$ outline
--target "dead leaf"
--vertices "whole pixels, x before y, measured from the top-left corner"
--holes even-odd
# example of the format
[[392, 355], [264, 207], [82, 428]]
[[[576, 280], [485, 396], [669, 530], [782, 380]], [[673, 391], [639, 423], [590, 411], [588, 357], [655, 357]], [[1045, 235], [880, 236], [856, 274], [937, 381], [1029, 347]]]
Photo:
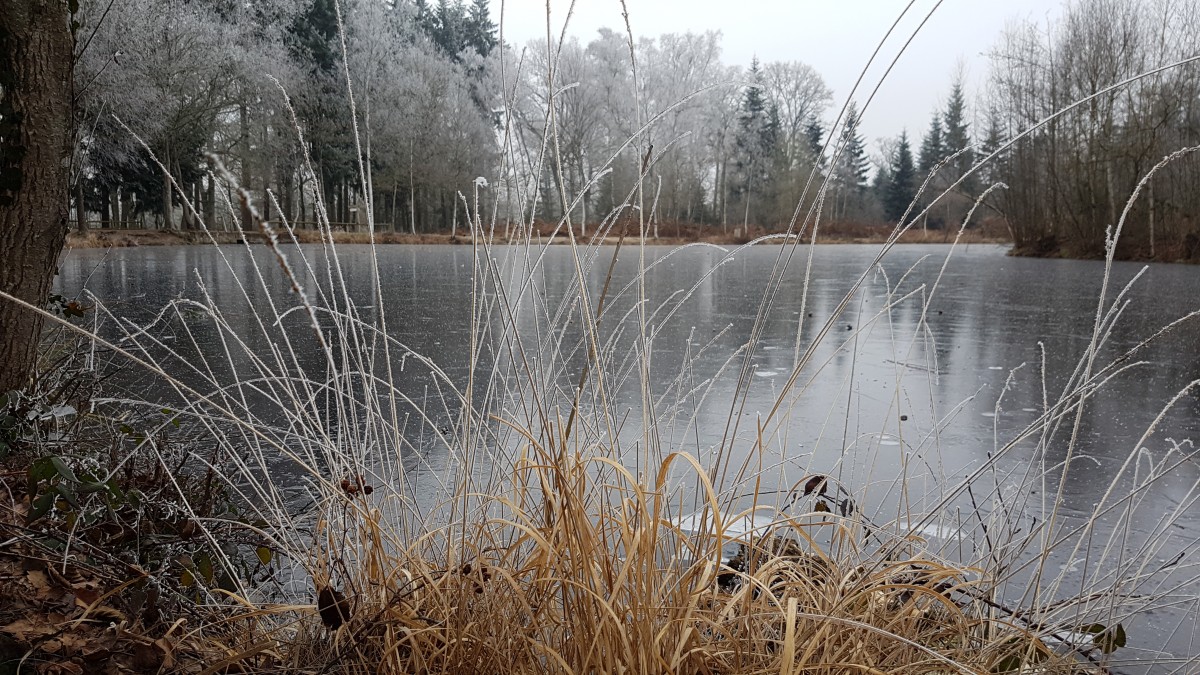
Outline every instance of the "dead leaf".
[[82, 665], [73, 661], [63, 661], [50, 664], [44, 672], [48, 675], [81, 675], [84, 671]]
[[132, 664], [135, 669], [143, 671], [158, 670], [163, 664], [164, 656], [161, 650], [154, 645], [150, 644], [135, 644], [133, 651], [133, 657]]
[[127, 616], [121, 611], [106, 605], [101, 605], [93, 608], [87, 615], [85, 619], [106, 623], [119, 623], [126, 620]]
[[174, 666], [175, 660], [173, 654], [174, 650], [174, 646], [170, 641], [165, 638], [159, 638], [154, 642], [164, 653], [162, 668], [165, 669], [170, 669]]
[[64, 652], [67, 656], [74, 656], [84, 652], [94, 641], [75, 633], [67, 632], [60, 636], [58, 640], [62, 645]]
[[331, 587], [323, 587], [318, 594], [318, 612], [324, 625], [331, 630], [335, 630], [351, 617], [351, 605], [341, 592]]
[[76, 605], [86, 609], [86, 608], [94, 603], [100, 598], [101, 594], [98, 590], [89, 588], [75, 588], [74, 591]]
[[1, 628], [0, 631], [10, 635], [19, 642], [28, 642], [32, 639], [35, 640], [56, 633], [58, 629], [51, 624], [42, 622], [34, 623], [31, 619], [26, 618], [11, 623]]
[[42, 572], [41, 569], [32, 569], [32, 571], [25, 573], [25, 579], [39, 594], [50, 591], [50, 580], [46, 577], [46, 573]]

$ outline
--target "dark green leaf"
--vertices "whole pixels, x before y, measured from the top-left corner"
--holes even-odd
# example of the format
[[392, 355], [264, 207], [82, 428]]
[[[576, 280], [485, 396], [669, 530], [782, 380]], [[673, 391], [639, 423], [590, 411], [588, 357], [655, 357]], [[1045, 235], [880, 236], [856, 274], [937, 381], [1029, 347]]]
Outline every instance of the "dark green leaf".
[[52, 457], [43, 457], [33, 462], [28, 470], [28, 478], [33, 485], [40, 481], [48, 479], [58, 475], [58, 471]]
[[205, 581], [211, 584], [214, 577], [214, 573], [213, 564], [211, 558], [208, 554], [202, 554], [197, 561], [197, 570]]
[[229, 574], [223, 571], [218, 577], [217, 582], [217, 586], [222, 590], [232, 593], [236, 593], [238, 590], [237, 585], [233, 577]]
[[51, 455], [50, 460], [58, 475], [69, 481], [75, 482], [79, 482], [79, 480], [72, 469], [59, 457]]
[[260, 546], [256, 548], [256, 554], [263, 565], [266, 565], [270, 563], [273, 555], [271, 549], [265, 546]]
[[1094, 623], [1079, 627], [1078, 632], [1095, 635], [1103, 633], [1109, 629], [1106, 625], [1098, 623]]
[[108, 488], [106, 484], [98, 482], [86, 481], [82, 481], [77, 491], [82, 494], [89, 494], [98, 492], [107, 491]]
[[79, 503], [73, 489], [64, 484], [59, 483], [54, 489], [70, 506], [76, 510], [80, 509]]
[[105, 484], [109, 494], [118, 501], [125, 501], [126, 496], [123, 490], [118, 486], [114, 480], [110, 479]]
[[53, 506], [55, 500], [55, 496], [54, 492], [47, 492], [33, 500], [30, 511], [27, 517], [27, 523], [33, 523], [48, 513]]

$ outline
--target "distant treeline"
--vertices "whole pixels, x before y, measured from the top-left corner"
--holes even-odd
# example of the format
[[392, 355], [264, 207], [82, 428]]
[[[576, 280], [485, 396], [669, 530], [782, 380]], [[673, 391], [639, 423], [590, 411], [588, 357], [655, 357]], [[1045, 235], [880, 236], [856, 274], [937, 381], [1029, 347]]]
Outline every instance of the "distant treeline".
[[[1101, 255], [1109, 227], [1115, 228], [1139, 181], [1165, 157], [1181, 149], [1200, 145], [1200, 65], [1194, 62], [1152, 74], [1091, 99], [1091, 94], [1174, 62], [1197, 56], [1200, 45], [1200, 11], [1195, 0], [1076, 0], [1048, 30], [1029, 23], [1008, 28], [993, 52], [988, 139], [1018, 134], [1081, 100], [1081, 105], [1039, 127], [983, 172], [986, 177], [1009, 185], [993, 202], [1009, 222], [1018, 250], [1036, 254]], [[1173, 161], [1150, 179], [1129, 212], [1118, 250], [1122, 257], [1154, 257], [1171, 260], [1200, 258], [1200, 158], [1193, 154]]]
[[[1035, 125], [1095, 91], [1191, 54], [1198, 41], [1197, 1], [1076, 0], [1051, 27], [1013, 23], [993, 50], [991, 78], [972, 104], [961, 77], [954, 78], [919, 139], [905, 132], [867, 148], [856, 104], [837, 106], [819, 72], [800, 62], [755, 63], [747, 70], [721, 63], [720, 33], [662, 35], [630, 42], [625, 33], [603, 29], [586, 45], [573, 37], [560, 44], [501, 45], [486, 0], [423, 2], [352, 0], [122, 0], [85, 0], [78, 35], [88, 35], [76, 75], [79, 138], [75, 196], [79, 221], [191, 229], [197, 222], [178, 194], [186, 194], [205, 221], [222, 228], [248, 218], [232, 185], [246, 186], [264, 217], [312, 224], [319, 195], [330, 222], [365, 223], [368, 202], [379, 230], [434, 231], [464, 226], [478, 191], [483, 218], [507, 223], [562, 218], [593, 225], [637, 204], [650, 222], [692, 223], [727, 228], [747, 223], [778, 229], [818, 211], [824, 221], [891, 224], [906, 216], [925, 228], [957, 227], [985, 189], [1001, 182], [976, 212], [976, 219], [1003, 220], [1021, 251], [1094, 256], [1139, 180], [1166, 154], [1200, 142], [1196, 64], [1165, 70], [1090, 100], [1041, 126]], [[1187, 258], [1200, 254], [1196, 157], [1186, 157], [1161, 170], [1149, 184], [1127, 221], [1124, 255]], [[1027, 135], [972, 173], [973, 165], [1027, 130]], [[218, 159], [228, 173], [211, 172], [210, 157]], [[347, 94], [346, 72], [353, 86], [355, 111]], [[370, 183], [364, 188], [359, 166], [369, 169]]]

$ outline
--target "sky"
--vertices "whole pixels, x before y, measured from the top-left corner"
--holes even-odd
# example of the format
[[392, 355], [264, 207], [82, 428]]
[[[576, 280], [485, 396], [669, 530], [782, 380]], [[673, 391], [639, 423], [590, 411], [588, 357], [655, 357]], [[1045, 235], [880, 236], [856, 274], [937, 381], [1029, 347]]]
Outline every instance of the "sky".
[[[762, 62], [781, 60], [805, 62], [815, 68], [833, 91], [835, 107], [841, 108], [879, 41], [910, 3], [906, 0], [626, 0], [635, 37], [650, 37], [665, 33], [722, 31], [723, 63], [748, 67], [755, 56]], [[934, 10], [883, 83], [864, 116], [862, 130], [870, 149], [877, 150], [879, 138], [892, 138], [906, 128], [915, 145], [928, 126], [932, 110], [943, 105], [953, 77], [960, 66], [965, 72], [970, 103], [988, 77], [987, 52], [1010, 20], [1033, 20], [1044, 23], [1057, 15], [1061, 0], [940, 0], [915, 0], [881, 51], [855, 97], [861, 106], [887, 67], [927, 15]], [[504, 41], [518, 45], [546, 34], [546, 0], [490, 0], [494, 21], [500, 17], [503, 3]], [[624, 30], [620, 0], [578, 0], [567, 32], [587, 43], [601, 26]], [[559, 34], [571, 0], [549, 0], [553, 30]], [[837, 112], [832, 105], [827, 116], [831, 122]]]

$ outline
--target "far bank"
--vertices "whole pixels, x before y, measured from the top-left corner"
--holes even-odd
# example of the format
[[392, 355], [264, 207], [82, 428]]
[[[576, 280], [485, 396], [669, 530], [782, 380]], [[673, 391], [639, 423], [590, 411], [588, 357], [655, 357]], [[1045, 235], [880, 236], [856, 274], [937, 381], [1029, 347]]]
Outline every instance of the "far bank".
[[[67, 248], [116, 248], [164, 245], [262, 243], [262, 234], [257, 231], [220, 231], [94, 228], [82, 233], [73, 230], [67, 237]], [[721, 228], [679, 224], [647, 226], [644, 243], [659, 245], [681, 245], [700, 242], [726, 246], [738, 246], [766, 237], [762, 243], [779, 244], [796, 242], [796, 236], [786, 236], [782, 230], [770, 230], [758, 226]], [[623, 239], [617, 227], [602, 231], [595, 225], [584, 227], [574, 226], [570, 232], [554, 223], [536, 223], [533, 228], [497, 227], [484, 233], [483, 239], [496, 243], [570, 244], [572, 234], [578, 244], [614, 245]], [[885, 243], [892, 231], [891, 226], [836, 223], [822, 226], [817, 231], [816, 244], [848, 244]], [[420, 244], [471, 245], [473, 240], [471, 231], [460, 228], [455, 232], [416, 232], [375, 231], [373, 238], [375, 244]], [[901, 236], [899, 243], [953, 243], [956, 234], [954, 230], [913, 228]], [[959, 241], [963, 243], [1011, 244], [1011, 239], [1003, 229], [981, 228], [965, 231]], [[372, 242], [372, 234], [366, 231], [335, 230], [329, 233], [334, 242], [340, 244], [364, 244]], [[319, 230], [295, 230], [295, 238], [302, 243], [319, 243], [323, 238]], [[624, 244], [634, 244], [644, 239], [637, 225], [625, 228]], [[276, 226], [276, 232], [282, 240], [290, 236]], [[811, 233], [802, 234], [803, 243], [811, 243]]]

